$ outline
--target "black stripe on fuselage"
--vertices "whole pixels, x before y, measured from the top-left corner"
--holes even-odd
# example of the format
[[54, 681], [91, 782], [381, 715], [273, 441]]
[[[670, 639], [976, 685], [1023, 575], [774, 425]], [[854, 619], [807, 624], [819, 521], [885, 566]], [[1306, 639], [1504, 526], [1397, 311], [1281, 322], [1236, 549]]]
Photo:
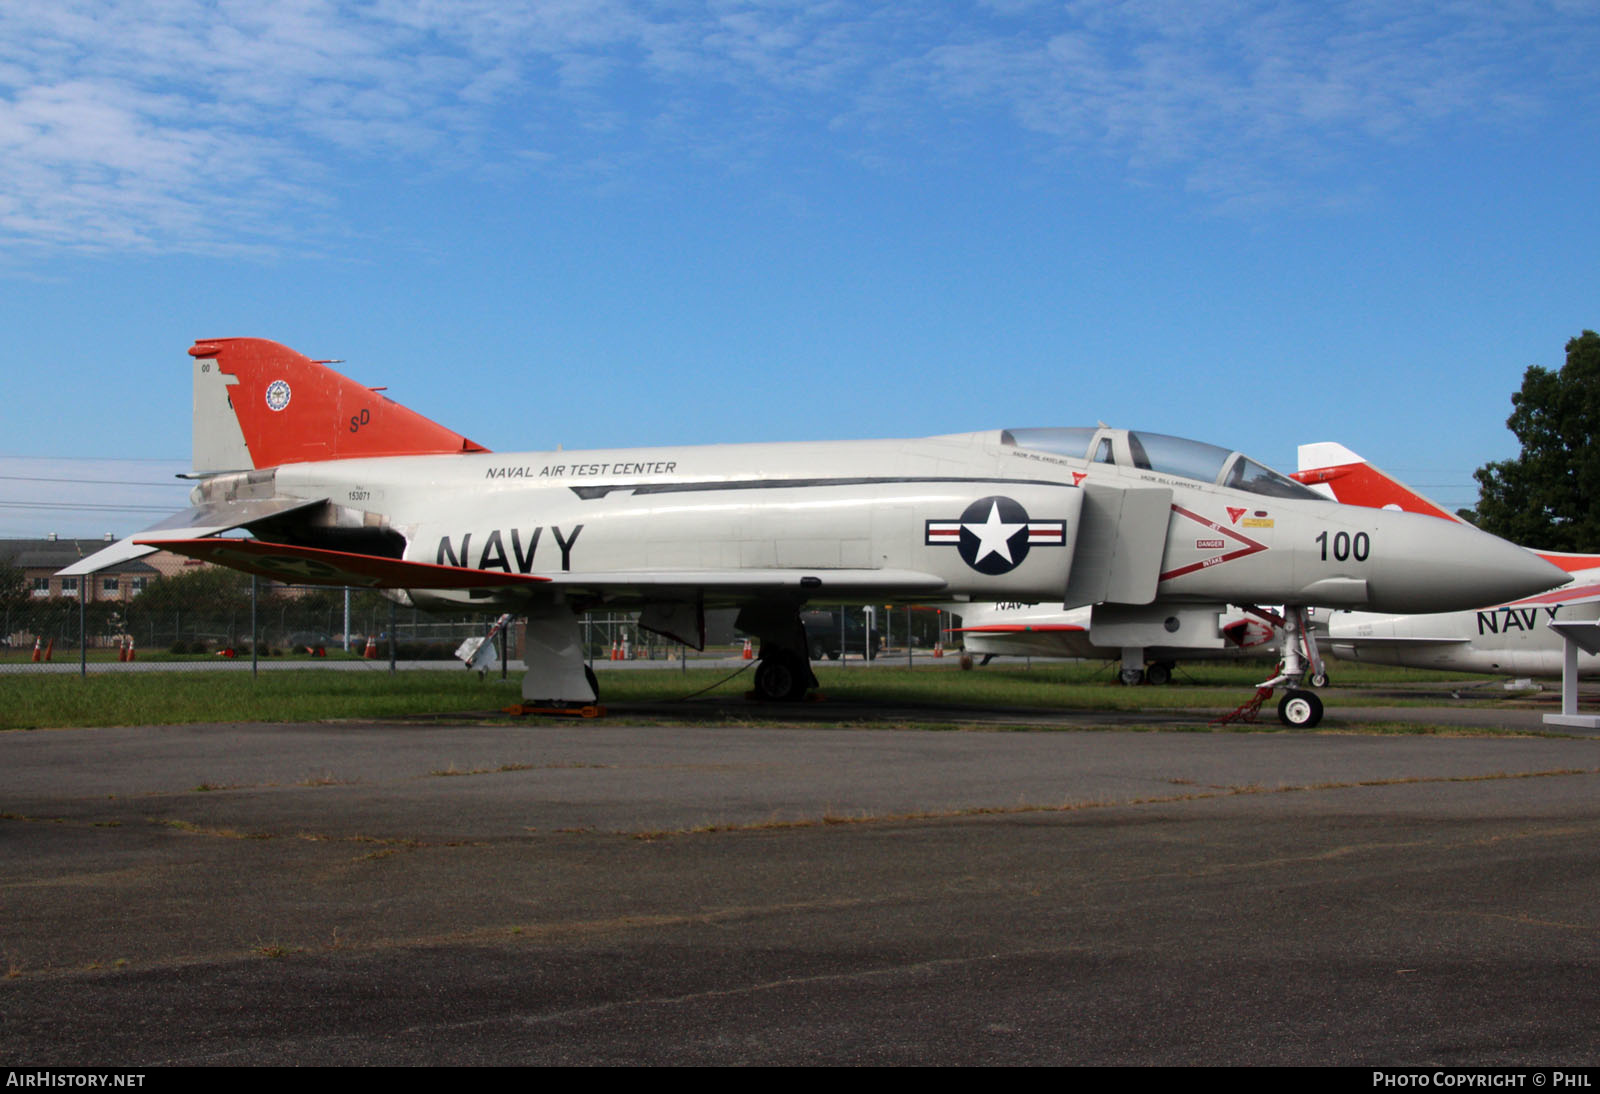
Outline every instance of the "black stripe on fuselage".
[[1040, 486], [1078, 489], [1073, 484], [1051, 480], [1032, 480], [1011, 478], [930, 476], [926, 477], [864, 477], [742, 480], [699, 482], [630, 483], [569, 487], [580, 499], [591, 500], [602, 498], [611, 492], [628, 491], [635, 495], [712, 491], [913, 484], [991, 484], [1005, 486]]

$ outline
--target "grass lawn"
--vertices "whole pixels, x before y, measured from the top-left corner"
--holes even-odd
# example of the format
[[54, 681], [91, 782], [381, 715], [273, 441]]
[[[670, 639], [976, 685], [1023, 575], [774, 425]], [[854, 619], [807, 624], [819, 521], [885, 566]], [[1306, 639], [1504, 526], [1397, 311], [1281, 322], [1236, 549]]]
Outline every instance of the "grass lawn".
[[[461, 667], [389, 673], [374, 664], [372, 671], [277, 671], [254, 677], [246, 671], [187, 671], [74, 675], [0, 675], [0, 730], [116, 725], [364, 719], [488, 712], [519, 701], [519, 678], [481, 680]], [[1230, 710], [1249, 696], [1251, 688], [1268, 670], [1263, 663], [1180, 665], [1173, 684], [1162, 687], [1122, 687], [1104, 663], [1039, 663], [1032, 666], [998, 664], [968, 672], [932, 665], [915, 668], [818, 665], [821, 694], [835, 702], [934, 707], [929, 719], [945, 723], [959, 720], [960, 708], [1013, 707], [1065, 710], [1155, 710], [1179, 708]], [[607, 670], [599, 666], [603, 703], [670, 703], [707, 688], [709, 696], [738, 697], [751, 687], [749, 672], [734, 676], [725, 668]], [[1361, 690], [1390, 688], [1450, 678], [1417, 670], [1335, 664], [1335, 683], [1356, 703]], [[799, 712], [830, 720], [827, 702]], [[705, 705], [684, 704], [685, 718], [705, 714]], [[758, 721], [765, 706], [751, 703], [745, 718]], [[1407, 705], [1407, 700], [1384, 697], [1383, 705]]]

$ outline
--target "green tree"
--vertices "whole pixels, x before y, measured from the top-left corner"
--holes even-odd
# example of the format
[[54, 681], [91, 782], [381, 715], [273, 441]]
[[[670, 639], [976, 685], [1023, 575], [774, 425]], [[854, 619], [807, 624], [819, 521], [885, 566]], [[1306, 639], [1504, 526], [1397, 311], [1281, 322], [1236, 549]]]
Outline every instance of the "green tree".
[[1514, 459], [1485, 465], [1474, 473], [1481, 490], [1475, 518], [1481, 528], [1523, 545], [1547, 550], [1588, 551], [1600, 550], [1600, 449], [1593, 443], [1600, 426], [1600, 335], [1587, 330], [1566, 344], [1566, 362], [1558, 372], [1535, 366], [1528, 367], [1520, 391], [1512, 396], [1514, 410], [1506, 424], [1522, 444], [1522, 454]]
[[248, 634], [250, 615], [250, 577], [246, 574], [218, 567], [200, 567], [172, 576], [152, 580], [143, 592], [127, 605], [124, 616], [129, 629], [141, 640], [154, 635], [164, 644], [175, 637], [219, 639]]
[[29, 599], [28, 583], [24, 572], [9, 564], [0, 563], [0, 606], [11, 608], [22, 608]]

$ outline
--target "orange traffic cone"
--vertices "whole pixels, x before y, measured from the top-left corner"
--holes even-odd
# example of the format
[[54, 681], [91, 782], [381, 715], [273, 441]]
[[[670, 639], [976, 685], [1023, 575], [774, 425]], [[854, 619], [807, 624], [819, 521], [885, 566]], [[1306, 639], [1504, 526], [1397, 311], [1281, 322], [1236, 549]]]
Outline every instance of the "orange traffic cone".
[[32, 655], [32, 662], [37, 663], [41, 661], [42, 636], [36, 636], [36, 640]]
[[753, 654], [752, 639], [746, 638], [743, 645], [743, 649], [741, 657], [742, 660], [753, 660]]
[[119, 663], [127, 661], [127, 645], [124, 639], [119, 637], [117, 640], [118, 656]]
[[932, 655], [935, 658], [942, 658], [944, 654], [942, 643], [942, 642], [936, 642]]
[[127, 661], [132, 662], [136, 660], [136, 656], [135, 643], [130, 634], [126, 639], [127, 643]]
[[379, 657], [375, 636], [369, 634], [364, 652], [364, 658], [369, 659], [376, 659]]
[[48, 662], [52, 660], [54, 640], [53, 636], [46, 645], [44, 656], [44, 661]]

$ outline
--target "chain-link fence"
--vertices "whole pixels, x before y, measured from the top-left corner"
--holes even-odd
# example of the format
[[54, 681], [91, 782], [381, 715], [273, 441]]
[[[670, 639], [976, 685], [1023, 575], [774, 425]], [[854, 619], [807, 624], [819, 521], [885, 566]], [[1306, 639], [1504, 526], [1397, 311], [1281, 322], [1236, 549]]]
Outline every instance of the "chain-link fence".
[[47, 666], [72, 665], [87, 669], [131, 661], [161, 664], [174, 668], [205, 667], [242, 660], [319, 661], [346, 659], [390, 659], [392, 635], [393, 655], [402, 661], [451, 661], [463, 638], [483, 635], [492, 621], [477, 613], [447, 616], [401, 607], [369, 590], [271, 585], [244, 577], [200, 584], [158, 581], [126, 601], [82, 601], [73, 596], [10, 601], [0, 607], [0, 671], [61, 671]]
[[[178, 579], [157, 580], [128, 600], [81, 600], [74, 596], [8, 599], [0, 608], [0, 673], [91, 671], [129, 663], [176, 670], [257, 665], [326, 664], [343, 661], [458, 664], [454, 653], [465, 639], [486, 634], [494, 620], [480, 613], [445, 615], [399, 606], [371, 590], [277, 585], [227, 571], [210, 569]], [[949, 613], [916, 610], [836, 606], [805, 613], [813, 659], [845, 660], [929, 652], [948, 639]], [[580, 630], [589, 661], [671, 661], [741, 655], [745, 639], [733, 627], [735, 611], [707, 612], [707, 649], [698, 652], [639, 627], [633, 613], [595, 612], [581, 617]], [[521, 660], [520, 627], [511, 624], [503, 648], [509, 660]]]

